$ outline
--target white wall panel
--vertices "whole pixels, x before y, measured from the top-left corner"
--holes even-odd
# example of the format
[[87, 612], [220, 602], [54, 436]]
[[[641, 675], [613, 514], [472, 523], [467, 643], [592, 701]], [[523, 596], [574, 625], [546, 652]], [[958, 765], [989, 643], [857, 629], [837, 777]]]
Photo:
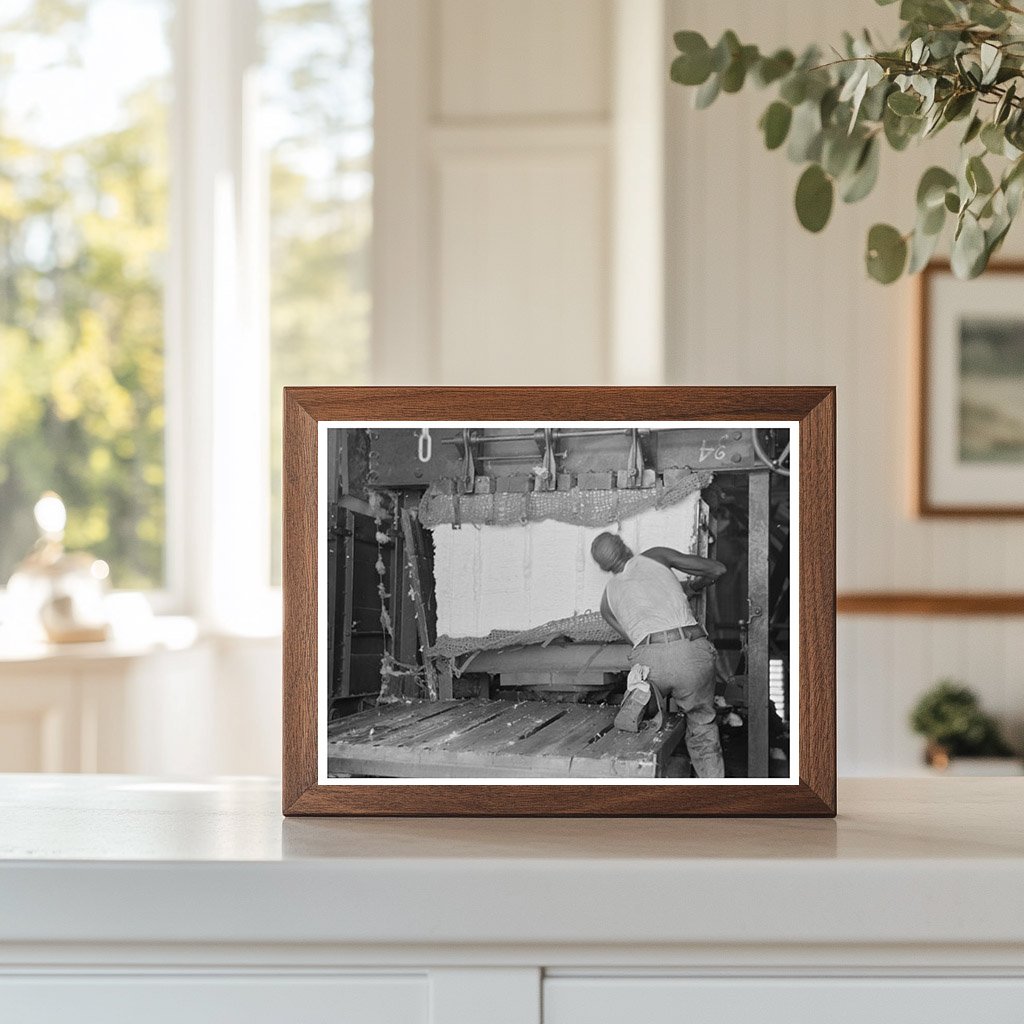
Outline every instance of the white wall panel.
[[[692, 91], [667, 84], [666, 214], [667, 372], [668, 382], [692, 384], [835, 384], [838, 388], [839, 585], [841, 590], [1024, 590], [1024, 525], [1020, 522], [922, 521], [909, 514], [914, 286], [909, 280], [884, 288], [867, 279], [861, 258], [868, 226], [882, 220], [909, 228], [917, 180], [926, 166], [946, 159], [957, 132], [899, 154], [884, 151], [881, 183], [875, 194], [854, 207], [838, 203], [829, 226], [817, 237], [800, 229], [791, 200], [800, 169], [781, 153], [764, 151], [756, 123], [772, 94], [749, 88], [737, 96], [721, 96], [708, 111], [692, 109]], [[944, 675], [965, 680], [1019, 732], [1024, 712], [1024, 619], [910, 619], [840, 619], [840, 768], [846, 773], [893, 774], [916, 770], [920, 744], [905, 725], [908, 711], [922, 691]], [[880, 9], [862, 0], [782, 0], [770, 5], [742, 0], [668, 0], [666, 41], [673, 29], [694, 28], [715, 41], [726, 27], [766, 48], [836, 42], [842, 30], [871, 26], [878, 40], [895, 37], [895, 8]], [[1024, 253], [1024, 239], [1018, 226], [1007, 240], [1007, 255]]]
[[604, 117], [608, 112], [610, 93], [610, 6], [608, 0], [441, 0], [437, 5], [437, 29], [439, 118], [443, 120], [576, 116]]
[[[611, 0], [383, 0], [374, 8], [378, 74], [375, 87], [374, 380], [383, 384], [608, 383], [610, 365], [614, 221], [621, 214], [610, 176], [627, 174], [634, 161], [612, 158], [618, 139], [613, 108], [624, 94], [612, 54], [616, 9]], [[653, 291], [647, 322], [660, 323], [660, 292]], [[661, 8], [657, 9], [649, 38], [659, 46]], [[656, 247], [646, 257], [660, 276]]]
[[605, 152], [581, 151], [469, 155], [462, 153], [442, 158], [439, 170], [439, 294], [440, 374], [446, 384], [600, 383], [605, 377], [605, 356], [599, 343], [607, 334], [607, 280], [603, 256], [607, 249], [607, 193]]

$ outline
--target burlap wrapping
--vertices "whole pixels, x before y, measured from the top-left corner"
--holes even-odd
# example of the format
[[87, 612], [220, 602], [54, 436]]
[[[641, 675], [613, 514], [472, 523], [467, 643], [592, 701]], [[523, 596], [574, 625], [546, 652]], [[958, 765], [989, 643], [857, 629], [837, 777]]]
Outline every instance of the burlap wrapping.
[[428, 649], [428, 654], [434, 657], [454, 658], [475, 651], [494, 650], [538, 644], [561, 638], [577, 642], [602, 643], [617, 641], [622, 638], [603, 620], [599, 612], [586, 612], [567, 618], [552, 621], [523, 631], [505, 630], [493, 630], [484, 637], [458, 637], [440, 636], [432, 647]]
[[712, 472], [692, 472], [669, 486], [659, 483], [654, 488], [556, 491], [454, 495], [441, 493], [432, 485], [425, 493], [419, 504], [419, 521], [428, 528], [445, 524], [514, 525], [532, 521], [551, 520], [593, 527], [605, 526], [639, 514], [649, 509], [661, 509], [682, 501], [686, 496], [709, 485], [713, 477]]

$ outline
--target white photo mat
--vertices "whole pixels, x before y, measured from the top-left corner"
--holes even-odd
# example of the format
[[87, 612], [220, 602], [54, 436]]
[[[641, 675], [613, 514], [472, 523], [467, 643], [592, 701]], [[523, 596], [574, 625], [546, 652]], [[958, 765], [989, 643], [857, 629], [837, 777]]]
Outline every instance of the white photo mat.
[[[318, 636], [317, 667], [317, 783], [324, 786], [408, 786], [451, 785], [604, 786], [800, 786], [800, 718], [799, 714], [800, 646], [799, 540], [800, 536], [799, 475], [800, 423], [788, 420], [742, 421], [709, 420], [687, 421], [567, 421], [549, 422], [527, 421], [429, 421], [432, 429], [476, 427], [534, 430], [555, 425], [567, 429], [632, 427], [651, 430], [784, 428], [790, 431], [790, 476], [793, 499], [790, 506], [789, 598], [791, 611], [790, 662], [791, 695], [789, 775], [785, 778], [564, 778], [422, 778], [332, 778], [328, 773], [327, 755], [328, 697], [327, 628], [327, 431], [337, 428], [420, 429], [424, 421], [344, 421], [319, 421], [317, 425], [317, 596]], [[713, 462], [698, 468], [714, 470]]]

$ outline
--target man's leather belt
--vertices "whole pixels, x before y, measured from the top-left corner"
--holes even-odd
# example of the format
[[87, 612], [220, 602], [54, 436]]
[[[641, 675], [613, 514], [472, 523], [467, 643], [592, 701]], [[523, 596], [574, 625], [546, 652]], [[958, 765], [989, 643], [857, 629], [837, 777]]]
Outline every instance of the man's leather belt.
[[708, 636], [703, 627], [697, 624], [683, 626], [657, 632], [648, 635], [635, 645], [637, 647], [649, 644], [668, 643], [683, 639], [694, 640]]

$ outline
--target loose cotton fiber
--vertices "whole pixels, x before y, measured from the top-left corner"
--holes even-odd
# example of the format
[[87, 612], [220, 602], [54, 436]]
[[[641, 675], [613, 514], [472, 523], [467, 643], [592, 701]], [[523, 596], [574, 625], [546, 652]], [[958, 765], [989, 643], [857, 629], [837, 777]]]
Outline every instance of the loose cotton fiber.
[[[547, 520], [512, 526], [441, 525], [432, 529], [435, 551], [435, 575], [439, 636], [484, 636], [493, 629], [523, 630], [582, 612], [597, 611], [608, 576], [590, 558], [590, 544], [605, 528], [586, 527]], [[665, 509], [652, 509], [623, 521], [618, 532], [635, 554], [653, 546], [667, 546], [686, 553], [697, 553], [700, 500], [698, 491]]]

